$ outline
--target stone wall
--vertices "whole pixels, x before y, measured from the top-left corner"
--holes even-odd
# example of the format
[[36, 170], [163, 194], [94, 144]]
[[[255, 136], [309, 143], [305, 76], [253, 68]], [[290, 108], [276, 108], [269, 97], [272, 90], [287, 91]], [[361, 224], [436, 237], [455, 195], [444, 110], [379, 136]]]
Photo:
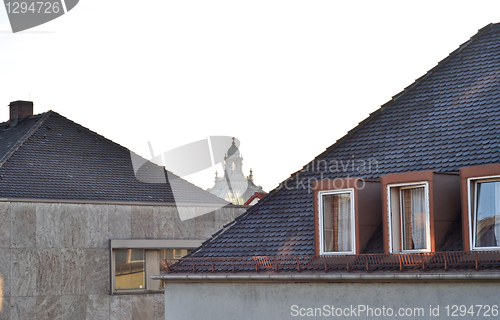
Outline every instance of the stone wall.
[[110, 282], [109, 239], [206, 239], [223, 226], [245, 211], [245, 207], [227, 207], [218, 209], [210, 213], [190, 220], [180, 221], [177, 210], [174, 206], [156, 206], [46, 203], [16, 202], [0, 202], [0, 320], [35, 319], [73, 319], [135, 319], [148, 320], [165, 319], [163, 294], [110, 295]]

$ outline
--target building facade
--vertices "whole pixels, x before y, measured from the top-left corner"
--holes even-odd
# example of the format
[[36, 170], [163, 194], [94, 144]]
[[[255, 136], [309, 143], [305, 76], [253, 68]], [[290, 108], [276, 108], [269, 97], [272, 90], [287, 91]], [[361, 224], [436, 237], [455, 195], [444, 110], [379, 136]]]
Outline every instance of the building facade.
[[[163, 289], [158, 281], [152, 281], [149, 276], [160, 271], [158, 259], [180, 257], [201, 244], [215, 232], [244, 212], [246, 207], [232, 205], [146, 161], [144, 166], [135, 170], [132, 162], [134, 158], [129, 150], [51, 111], [34, 116], [32, 102], [18, 101], [10, 104], [10, 121], [0, 124], [0, 177], [2, 184], [0, 191], [0, 249], [2, 256], [0, 263], [0, 319], [163, 319], [165, 315]], [[164, 182], [160, 184], [150, 172], [161, 172]], [[149, 176], [154, 183], [144, 182]], [[178, 191], [174, 200], [173, 188]], [[143, 174], [138, 180], [136, 174]]]

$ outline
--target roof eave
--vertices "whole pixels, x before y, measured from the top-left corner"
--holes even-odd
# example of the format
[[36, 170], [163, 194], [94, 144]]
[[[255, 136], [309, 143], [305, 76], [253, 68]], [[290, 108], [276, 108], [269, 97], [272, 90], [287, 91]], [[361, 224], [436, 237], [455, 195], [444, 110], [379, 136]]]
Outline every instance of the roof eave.
[[492, 272], [488, 271], [464, 272], [451, 272], [436, 273], [374, 273], [372, 274], [360, 273], [310, 274], [235, 274], [213, 275], [199, 275], [194, 274], [174, 275], [169, 274], [153, 275], [149, 277], [154, 280], [160, 280], [164, 282], [327, 282], [331, 283], [352, 282], [456, 282], [466, 282], [475, 281], [500, 282], [500, 272], [496, 271]]

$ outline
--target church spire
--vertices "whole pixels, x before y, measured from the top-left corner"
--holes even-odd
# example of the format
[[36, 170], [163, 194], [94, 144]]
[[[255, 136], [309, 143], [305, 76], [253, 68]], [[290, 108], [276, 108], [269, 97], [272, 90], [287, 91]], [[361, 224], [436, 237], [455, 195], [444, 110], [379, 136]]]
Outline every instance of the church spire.
[[211, 188], [208, 191], [234, 204], [243, 204], [252, 196], [257, 192], [264, 192], [261, 187], [254, 184], [253, 177], [253, 170], [250, 168], [250, 173], [247, 177], [243, 172], [242, 164], [243, 162], [243, 157], [238, 147], [239, 141], [234, 138], [224, 157], [223, 168], [223, 176], [219, 177], [217, 171], [215, 177], [215, 185]]
[[233, 136], [233, 140], [231, 145], [227, 152], [225, 159], [225, 176], [228, 175], [232, 177], [239, 176], [244, 177], [242, 169], [242, 163], [243, 159], [237, 146], [236, 147], [235, 139]]

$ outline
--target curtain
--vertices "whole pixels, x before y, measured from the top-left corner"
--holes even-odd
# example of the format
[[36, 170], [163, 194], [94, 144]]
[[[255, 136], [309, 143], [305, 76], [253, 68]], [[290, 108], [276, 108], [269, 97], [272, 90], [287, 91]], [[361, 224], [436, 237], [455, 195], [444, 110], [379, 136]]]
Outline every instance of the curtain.
[[334, 203], [332, 195], [323, 196], [323, 221], [324, 245], [323, 250], [326, 252], [333, 252], [334, 250], [334, 221]]
[[427, 232], [426, 227], [425, 188], [420, 187], [411, 189], [411, 223], [412, 229], [413, 249], [427, 249], [427, 238], [426, 240]]
[[352, 250], [352, 236], [351, 201], [350, 194], [340, 194], [337, 195], [339, 202], [339, 214], [338, 221], [339, 219], [338, 238], [338, 248], [339, 252], [350, 251]]

